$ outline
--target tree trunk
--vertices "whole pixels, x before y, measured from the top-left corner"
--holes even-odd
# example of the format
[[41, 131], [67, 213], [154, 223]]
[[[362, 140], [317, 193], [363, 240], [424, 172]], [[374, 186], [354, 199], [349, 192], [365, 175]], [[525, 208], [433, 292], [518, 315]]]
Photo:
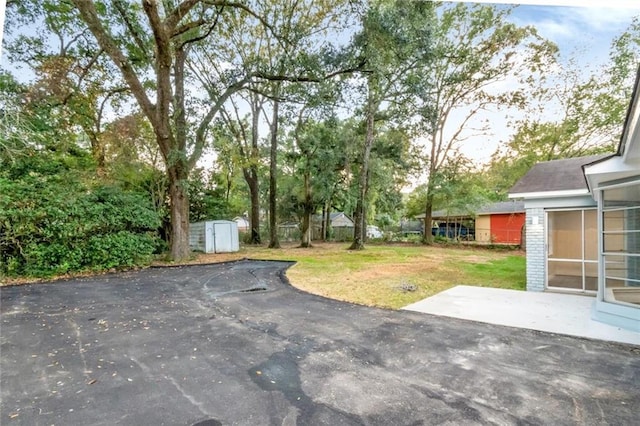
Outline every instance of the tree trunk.
[[311, 195], [310, 184], [310, 178], [308, 170], [304, 175], [304, 188], [305, 192], [304, 209], [301, 233], [301, 248], [307, 248], [311, 247], [311, 218], [313, 211], [312, 199]]
[[311, 213], [306, 209], [305, 209], [302, 220], [301, 233], [301, 243], [300, 247], [307, 248], [311, 247]]
[[171, 226], [170, 245], [171, 258], [176, 261], [184, 260], [189, 258], [191, 253], [189, 245], [189, 199], [187, 191], [187, 178], [185, 173], [181, 173], [178, 167], [173, 166], [168, 170], [169, 174], [170, 215]]
[[423, 244], [433, 244], [433, 237], [431, 227], [432, 229], [432, 219], [433, 199], [433, 195], [429, 192], [432, 192], [428, 189], [426, 205], [425, 206], [424, 231], [423, 236]]
[[322, 219], [324, 223], [323, 230], [322, 239], [326, 242], [329, 238], [329, 232], [331, 225], [331, 203], [333, 199], [332, 195], [327, 201], [327, 205], [325, 209], [324, 216]]
[[259, 189], [258, 168], [254, 161], [258, 161], [259, 157], [259, 149], [258, 145], [259, 135], [259, 114], [260, 108], [258, 104], [258, 98], [254, 98], [251, 105], [252, 115], [250, 158], [252, 162], [248, 169], [243, 170], [245, 178], [249, 187], [251, 204], [251, 209], [250, 222], [251, 230], [249, 244], [261, 244], [260, 225], [260, 198]]
[[351, 250], [360, 250], [364, 249], [364, 243], [362, 233], [362, 223], [363, 217], [362, 200], [361, 195], [359, 195], [354, 213], [354, 236], [352, 244], [349, 248]]
[[[273, 113], [271, 127], [270, 165], [269, 190], [269, 214], [270, 236], [269, 248], [280, 248], [278, 233], [277, 214], [277, 164], [278, 118], [279, 102], [276, 98], [273, 103]], [[277, 97], [278, 90], [276, 88], [276, 97]]]
[[257, 171], [255, 166], [251, 166], [244, 174], [247, 183], [249, 188], [251, 204], [250, 215], [250, 226], [251, 228], [249, 244], [261, 244], [260, 229], [260, 223], [259, 192]]
[[360, 250], [364, 249], [364, 240], [365, 236], [363, 232], [365, 220], [364, 218], [365, 210], [365, 203], [368, 191], [369, 165], [370, 155], [374, 140], [374, 116], [376, 108], [372, 96], [370, 87], [367, 109], [366, 124], [366, 133], [365, 140], [359, 184], [359, 189], [356, 207], [354, 214], [354, 236], [352, 245], [348, 248], [351, 250]]
[[321, 219], [320, 226], [320, 238], [322, 241], [326, 241], [326, 230], [325, 226], [326, 208], [326, 203], [324, 203], [322, 207], [322, 211], [320, 221]]
[[91, 147], [92, 156], [96, 162], [98, 176], [102, 176], [104, 174], [106, 166], [106, 161], [105, 148], [99, 139], [98, 135], [92, 132], [84, 131], [88, 135]]

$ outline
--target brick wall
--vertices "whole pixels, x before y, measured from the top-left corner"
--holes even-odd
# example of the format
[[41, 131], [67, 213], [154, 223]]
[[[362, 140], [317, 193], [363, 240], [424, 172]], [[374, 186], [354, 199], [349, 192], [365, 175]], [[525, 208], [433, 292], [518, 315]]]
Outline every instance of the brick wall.
[[544, 218], [544, 209], [540, 208], [528, 208], [526, 212], [526, 265], [527, 283], [526, 287], [527, 291], [544, 291], [545, 287], [545, 266], [546, 260]]

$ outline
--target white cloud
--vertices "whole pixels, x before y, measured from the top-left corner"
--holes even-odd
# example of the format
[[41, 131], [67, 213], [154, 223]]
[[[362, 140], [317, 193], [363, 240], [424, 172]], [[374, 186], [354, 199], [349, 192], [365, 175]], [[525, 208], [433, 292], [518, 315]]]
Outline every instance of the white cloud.
[[551, 40], [556, 40], [560, 38], [568, 38], [573, 37], [576, 32], [574, 27], [572, 25], [568, 25], [567, 22], [559, 22], [555, 20], [546, 19], [533, 23], [529, 23], [537, 28], [539, 34], [544, 37]]
[[[640, 9], [637, 0], [519, 0], [516, 4], [527, 5], [552, 6], [585, 7], [601, 7], [625, 9]], [[476, 3], [505, 3], [504, 1], [494, 0], [475, 0]], [[451, 1], [464, 2], [468, 2], [465, 0], [453, 0]]]
[[595, 38], [603, 35], [610, 38], [612, 33], [619, 33], [629, 26], [634, 16], [640, 16], [640, 8], [634, 10], [615, 8], [569, 7], [555, 7], [533, 8], [524, 6], [514, 10], [514, 21], [521, 25], [531, 25], [536, 27], [541, 35], [552, 40], [559, 42], [564, 39], [571, 40], [578, 40], [591, 37]]
[[579, 22], [588, 27], [581, 31], [587, 31], [589, 30], [601, 32], [608, 32], [614, 27], [618, 28], [628, 26], [631, 21], [633, 16], [640, 15], [640, 4], [637, 4], [637, 9], [632, 9], [605, 7], [579, 7], [566, 9], [574, 16], [575, 22]]

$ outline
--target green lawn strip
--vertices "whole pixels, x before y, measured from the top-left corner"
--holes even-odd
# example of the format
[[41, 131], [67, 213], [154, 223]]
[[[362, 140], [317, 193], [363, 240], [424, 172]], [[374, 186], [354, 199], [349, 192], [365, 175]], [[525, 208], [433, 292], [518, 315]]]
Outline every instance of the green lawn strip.
[[294, 260], [298, 263], [287, 272], [293, 285], [309, 292], [340, 300], [373, 306], [396, 309], [438, 293], [460, 284], [503, 288], [524, 289], [525, 267], [524, 257], [493, 250], [429, 246], [371, 245], [361, 251], [350, 251], [342, 244], [333, 244], [306, 249], [288, 247], [282, 250], [271, 250], [251, 247], [247, 249], [247, 257]]
[[526, 286], [526, 272], [525, 274], [526, 262], [525, 257], [521, 256], [507, 256], [507, 257], [490, 261], [485, 263], [468, 263], [463, 265], [463, 269], [465, 276], [464, 284], [509, 289], [524, 290]]

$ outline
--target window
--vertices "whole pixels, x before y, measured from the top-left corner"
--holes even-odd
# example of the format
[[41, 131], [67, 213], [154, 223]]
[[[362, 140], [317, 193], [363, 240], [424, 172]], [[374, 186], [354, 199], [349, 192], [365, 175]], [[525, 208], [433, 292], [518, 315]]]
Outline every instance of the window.
[[640, 183], [632, 182], [603, 190], [602, 216], [603, 230], [602, 240], [603, 244], [604, 288], [604, 301], [623, 304], [640, 304]]

